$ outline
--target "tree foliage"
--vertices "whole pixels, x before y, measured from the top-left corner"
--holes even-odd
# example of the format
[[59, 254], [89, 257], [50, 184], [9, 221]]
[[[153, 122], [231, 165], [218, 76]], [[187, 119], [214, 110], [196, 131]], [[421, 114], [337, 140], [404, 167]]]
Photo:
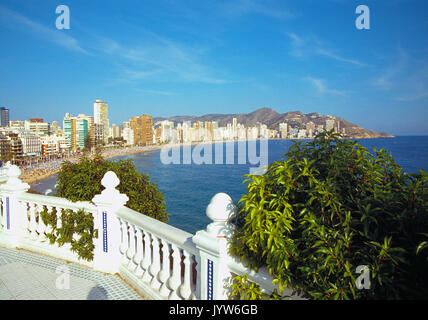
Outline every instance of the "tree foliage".
[[[339, 135], [332, 132], [326, 132], [319, 135], [311, 142], [297, 142], [291, 147], [282, 160], [272, 163], [265, 174], [260, 176], [247, 176], [247, 192], [238, 203], [238, 213], [235, 220], [236, 230], [231, 241], [231, 253], [238, 255], [255, 269], [266, 265], [280, 289], [287, 287], [312, 299], [426, 299], [428, 295], [428, 174], [422, 170], [416, 174], [405, 174], [389, 153], [382, 149], [370, 152], [355, 141], [341, 140]], [[360, 274], [356, 273], [357, 266], [366, 265], [370, 273], [370, 289], [360, 289], [356, 288], [356, 281]]]
[[57, 196], [66, 198], [72, 201], [91, 201], [95, 195], [100, 194], [104, 188], [101, 184], [101, 180], [106, 172], [111, 171], [115, 172], [120, 181], [120, 183], [117, 188], [120, 192], [127, 195], [129, 199], [126, 206], [134, 210], [161, 221], [166, 222], [168, 218], [164, 201], [164, 196], [155, 184], [151, 182], [149, 176], [139, 172], [135, 167], [131, 160], [109, 161], [105, 160], [101, 155], [97, 154], [92, 158], [82, 157], [76, 164], [69, 161], [64, 162], [57, 178]]

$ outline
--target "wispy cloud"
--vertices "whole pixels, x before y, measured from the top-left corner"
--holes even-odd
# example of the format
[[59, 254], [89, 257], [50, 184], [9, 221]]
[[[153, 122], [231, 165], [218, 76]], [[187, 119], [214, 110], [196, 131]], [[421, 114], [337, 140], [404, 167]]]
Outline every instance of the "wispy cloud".
[[290, 39], [291, 45], [290, 54], [296, 57], [300, 57], [312, 55], [318, 55], [322, 56], [341, 62], [354, 65], [360, 67], [365, 66], [366, 64], [358, 60], [344, 57], [338, 54], [333, 50], [326, 47], [318, 38], [314, 37], [306, 37], [304, 38], [292, 32], [287, 33], [287, 35]]
[[6, 24], [12, 29], [19, 28], [25, 32], [31, 33], [33, 35], [42, 39], [53, 43], [69, 50], [85, 54], [89, 54], [89, 52], [82, 48], [78, 40], [74, 38], [69, 35], [64, 31], [58, 30], [53, 27], [48, 27], [38, 22], [34, 21], [27, 17], [19, 13], [2, 6], [0, 6], [0, 22]]
[[328, 57], [338, 61], [347, 63], [352, 64], [358, 66], [365, 66], [365, 64], [359, 61], [358, 60], [345, 58], [334, 53], [333, 51], [324, 49], [322, 48], [316, 48], [316, 53], [318, 53], [320, 55]]
[[372, 84], [379, 89], [390, 94], [391, 100], [405, 102], [417, 101], [428, 97], [428, 64], [425, 59], [416, 58], [412, 56], [407, 52], [400, 48], [389, 66], [386, 67], [377, 77], [372, 80]]
[[323, 95], [326, 94], [344, 96], [346, 96], [348, 92], [328, 87], [325, 80], [317, 78], [311, 77], [310, 76], [305, 78], [308, 82], [309, 81], [318, 92], [319, 93]]
[[127, 45], [122, 44], [112, 39], [102, 38], [98, 47], [102, 49], [104, 54], [106, 54], [123, 65], [120, 69], [124, 77], [130, 81], [136, 81], [145, 80], [169, 82], [192, 82], [214, 84], [223, 84], [229, 81], [217, 76], [219, 71], [200, 62], [202, 56], [206, 48], [193, 47], [189, 47], [153, 33], [147, 33], [147, 35], [142, 41], [137, 44]]

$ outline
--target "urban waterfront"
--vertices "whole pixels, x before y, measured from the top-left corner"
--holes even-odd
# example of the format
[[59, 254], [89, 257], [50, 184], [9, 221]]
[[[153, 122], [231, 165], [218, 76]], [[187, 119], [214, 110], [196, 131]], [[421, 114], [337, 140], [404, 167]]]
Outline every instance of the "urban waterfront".
[[[170, 215], [169, 224], [192, 233], [205, 228], [209, 221], [205, 214], [205, 210], [212, 196], [219, 192], [224, 192], [230, 195], [236, 203], [246, 191], [244, 181], [244, 175], [249, 173], [249, 168], [255, 164], [238, 164], [237, 142], [235, 144], [235, 164], [170, 164], [166, 165], [161, 162], [159, 150], [128, 155], [111, 159], [116, 160], [130, 158], [139, 170], [149, 175], [152, 181], [156, 183], [165, 196], [167, 209]], [[422, 169], [428, 172], [428, 136], [402, 136], [393, 138], [365, 139], [359, 140], [362, 145], [370, 149], [374, 147], [378, 149], [384, 148], [391, 153], [397, 163], [408, 173], [415, 173]], [[279, 160], [293, 143], [289, 140], [269, 140], [269, 163]], [[34, 185], [32, 189], [44, 193], [49, 189], [54, 190], [56, 175]], [[215, 155], [213, 147], [213, 158]]]

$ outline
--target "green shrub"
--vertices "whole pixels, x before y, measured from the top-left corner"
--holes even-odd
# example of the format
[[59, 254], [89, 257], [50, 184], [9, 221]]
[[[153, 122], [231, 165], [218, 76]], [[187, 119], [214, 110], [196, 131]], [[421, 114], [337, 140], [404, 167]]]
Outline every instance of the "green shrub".
[[45, 234], [51, 244], [55, 243], [59, 246], [62, 246], [67, 243], [71, 245], [71, 251], [77, 253], [78, 257], [84, 260], [92, 261], [94, 257], [94, 238], [98, 238], [98, 230], [94, 228], [93, 217], [91, 213], [89, 213], [82, 209], [75, 212], [69, 209], [62, 209], [60, 214], [61, 224], [61, 228], [57, 228], [57, 210], [55, 207], [50, 213], [45, 206], [39, 214], [46, 226], [50, 226], [51, 231]]
[[[318, 135], [312, 142], [295, 143], [285, 155], [285, 159], [270, 164], [265, 175], [248, 177], [247, 194], [238, 202], [238, 213], [235, 220], [236, 230], [231, 241], [231, 253], [237, 255], [246, 260], [251, 268], [267, 267], [280, 288], [287, 287], [312, 299], [428, 299], [428, 250], [425, 245], [428, 238], [428, 174], [422, 170], [417, 174], [406, 174], [386, 151], [373, 149], [373, 153], [352, 140], [341, 140], [338, 134], [329, 132]], [[355, 269], [361, 265], [368, 266], [370, 273], [370, 289], [357, 289], [355, 283], [359, 275]]]
[[149, 178], [146, 174], [138, 172], [131, 160], [109, 161], [105, 160], [101, 155], [96, 155], [92, 158], [82, 157], [78, 163], [72, 163], [68, 161], [64, 162], [57, 179], [57, 196], [66, 198], [72, 201], [91, 201], [95, 195], [100, 194], [104, 188], [101, 184], [101, 180], [106, 172], [111, 171], [115, 172], [121, 182], [117, 188], [121, 193], [126, 194], [129, 198], [126, 206], [136, 211], [161, 221], [166, 222], [168, 218], [164, 201], [164, 197], [155, 184], [150, 182]]

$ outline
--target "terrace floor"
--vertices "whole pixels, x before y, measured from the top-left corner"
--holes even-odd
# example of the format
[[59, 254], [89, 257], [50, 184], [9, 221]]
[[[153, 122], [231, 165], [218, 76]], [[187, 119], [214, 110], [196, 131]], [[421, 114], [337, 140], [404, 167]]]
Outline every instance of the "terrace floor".
[[0, 247], [0, 300], [142, 300], [143, 298], [132, 288], [128, 285], [119, 277], [115, 275], [109, 275], [94, 271], [84, 266], [45, 256], [33, 253], [23, 250], [9, 249]]

